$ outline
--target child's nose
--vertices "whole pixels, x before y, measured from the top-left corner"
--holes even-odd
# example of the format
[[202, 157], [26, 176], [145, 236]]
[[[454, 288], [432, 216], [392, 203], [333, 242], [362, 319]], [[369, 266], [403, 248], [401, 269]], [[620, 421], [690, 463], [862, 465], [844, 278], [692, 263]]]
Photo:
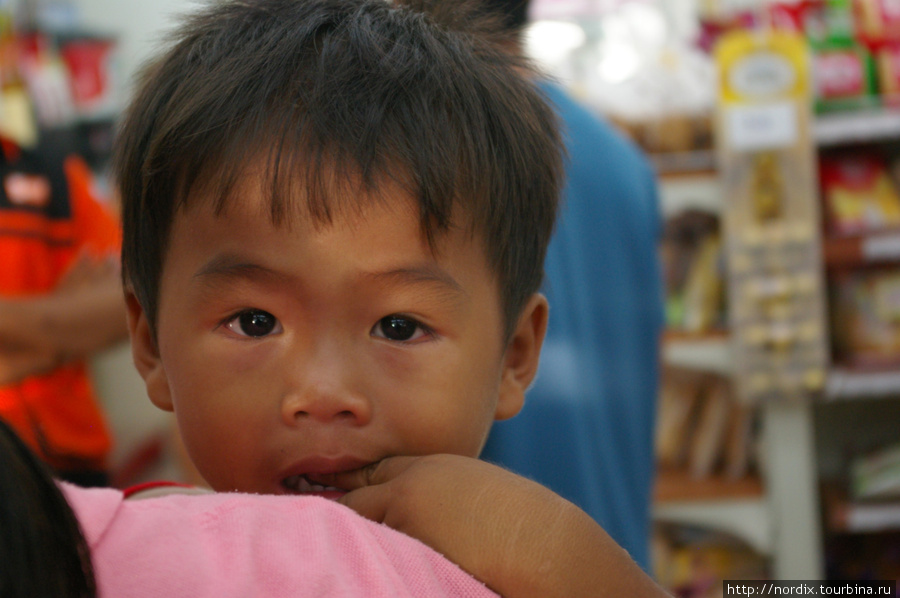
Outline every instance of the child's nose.
[[301, 393], [294, 392], [286, 397], [282, 404], [282, 413], [285, 423], [293, 425], [305, 419], [310, 419], [321, 422], [344, 421], [352, 425], [365, 425], [371, 418], [371, 409], [369, 403], [361, 397], [325, 388], [307, 388], [305, 392]]
[[302, 377], [286, 393], [282, 400], [282, 415], [286, 424], [294, 425], [304, 420], [312, 420], [322, 422], [334, 422], [341, 421], [351, 425], [364, 425], [371, 420], [372, 410], [371, 403], [365, 395], [353, 389], [347, 376], [342, 375], [340, 367], [335, 367], [333, 363], [329, 366], [306, 368], [308, 375]]

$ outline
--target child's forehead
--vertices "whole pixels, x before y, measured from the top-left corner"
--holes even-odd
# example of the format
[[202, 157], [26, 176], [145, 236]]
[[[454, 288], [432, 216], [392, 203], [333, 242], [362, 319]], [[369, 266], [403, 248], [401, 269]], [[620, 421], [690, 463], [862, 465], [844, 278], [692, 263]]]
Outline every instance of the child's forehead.
[[[275, 227], [291, 228], [300, 225], [310, 225], [316, 228], [332, 226], [337, 222], [362, 227], [367, 226], [367, 215], [374, 210], [388, 210], [416, 225], [419, 232], [435, 252], [449, 231], [457, 231], [475, 238], [478, 229], [473, 216], [467, 212], [465, 202], [454, 200], [437, 215], [431, 214], [422, 190], [409, 181], [416, 179], [402, 167], [398, 166], [364, 176], [355, 165], [332, 161], [321, 163], [312, 169], [309, 162], [275, 164], [270, 158], [261, 157], [249, 160], [235, 168], [223, 167], [211, 168], [197, 177], [179, 201], [177, 215], [190, 220], [195, 209], [207, 209], [221, 215], [238, 212], [242, 217], [268, 218]], [[218, 176], [222, 171], [230, 171], [232, 176]]]
[[[289, 265], [293, 250], [308, 242], [324, 251], [341, 253], [356, 263], [415, 264], [431, 263], [441, 268], [450, 264], [465, 271], [487, 269], [491, 278], [495, 277], [482, 236], [473, 233], [473, 228], [453, 223], [430, 237], [422, 223], [417, 198], [399, 184], [386, 183], [371, 190], [354, 183], [332, 186], [325, 198], [330, 210], [326, 216], [314, 212], [303, 186], [294, 187], [291, 195], [274, 195], [264, 170], [250, 169], [226, 195], [213, 194], [208, 189], [191, 193], [176, 211], [172, 234], [178, 241], [169, 245], [169, 257], [194, 252], [198, 237], [203, 239], [204, 250], [217, 257], [221, 251], [230, 256], [237, 248], [245, 255]], [[334, 240], [354, 238], [352, 243], [335, 247]], [[281, 217], [272, 215], [276, 204], [281, 204]], [[361, 262], [351, 255], [364, 258]]]
[[[211, 168], [209, 173], [200, 176], [180, 201], [181, 212], [189, 219], [194, 209], [211, 209], [218, 214], [239, 213], [242, 217], [269, 218], [275, 226], [291, 227], [299, 223], [308, 223], [317, 226], [329, 226], [336, 220], [365, 220], [364, 215], [375, 206], [395, 212], [399, 215], [409, 215], [416, 212], [417, 204], [415, 192], [388, 176], [380, 175], [376, 179], [366, 180], [356, 170], [342, 165], [324, 164], [312, 170], [307, 165], [287, 164], [273, 165], [269, 159], [257, 158], [240, 165]], [[221, 177], [213, 172], [230, 170], [235, 174], [230, 177]]]

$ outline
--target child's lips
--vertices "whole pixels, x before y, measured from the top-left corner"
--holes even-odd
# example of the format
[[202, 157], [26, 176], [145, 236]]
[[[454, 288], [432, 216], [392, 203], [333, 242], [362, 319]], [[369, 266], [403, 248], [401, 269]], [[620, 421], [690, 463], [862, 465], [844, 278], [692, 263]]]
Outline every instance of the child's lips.
[[313, 495], [322, 496], [328, 498], [338, 498], [346, 493], [346, 491], [336, 487], [312, 483], [306, 476], [301, 474], [290, 476], [282, 480], [282, 487], [290, 493], [306, 495]]
[[365, 466], [372, 462], [371, 460], [359, 459], [351, 457], [335, 458], [313, 457], [299, 461], [284, 471], [280, 477], [280, 486], [283, 491], [291, 494], [324, 496], [328, 498], [338, 498], [346, 493], [346, 490], [318, 482], [323, 476], [355, 470]]

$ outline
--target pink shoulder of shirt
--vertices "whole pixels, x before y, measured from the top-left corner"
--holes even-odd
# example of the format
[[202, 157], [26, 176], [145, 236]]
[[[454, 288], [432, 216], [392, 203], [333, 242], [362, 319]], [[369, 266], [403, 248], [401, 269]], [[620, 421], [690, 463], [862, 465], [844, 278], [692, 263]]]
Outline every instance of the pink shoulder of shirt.
[[344, 506], [318, 497], [263, 496], [233, 493], [198, 495], [179, 495], [124, 501], [122, 492], [110, 489], [85, 489], [59, 483], [78, 518], [90, 547], [101, 597], [255, 597], [435, 597], [497, 597], [488, 588], [423, 543], [380, 524], [366, 520]]

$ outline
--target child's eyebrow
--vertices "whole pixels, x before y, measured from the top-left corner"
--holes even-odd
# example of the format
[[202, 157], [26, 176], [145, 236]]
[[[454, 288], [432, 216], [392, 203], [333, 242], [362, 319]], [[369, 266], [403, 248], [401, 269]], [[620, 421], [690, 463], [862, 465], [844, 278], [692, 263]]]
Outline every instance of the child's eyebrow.
[[436, 284], [446, 288], [454, 293], [463, 295], [467, 294], [462, 286], [446, 271], [436, 266], [427, 265], [399, 268], [387, 271], [366, 273], [365, 277], [377, 282], [390, 281], [408, 284]]
[[279, 280], [287, 280], [287, 276], [264, 266], [247, 261], [238, 256], [231, 254], [223, 254], [215, 257], [202, 266], [193, 276], [194, 279], [201, 280], [243, 278], [267, 278]]
[[[436, 265], [425, 264], [398, 268], [389, 270], [363, 273], [361, 278], [378, 283], [391, 282], [403, 284], [422, 285], [436, 285], [444, 288], [455, 295], [468, 295], [462, 285], [448, 273]], [[277, 281], [287, 281], [290, 276], [259, 264], [254, 263], [234, 254], [226, 253], [215, 257], [202, 266], [192, 277], [198, 280], [206, 280], [244, 278], [265, 278]]]

